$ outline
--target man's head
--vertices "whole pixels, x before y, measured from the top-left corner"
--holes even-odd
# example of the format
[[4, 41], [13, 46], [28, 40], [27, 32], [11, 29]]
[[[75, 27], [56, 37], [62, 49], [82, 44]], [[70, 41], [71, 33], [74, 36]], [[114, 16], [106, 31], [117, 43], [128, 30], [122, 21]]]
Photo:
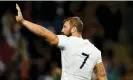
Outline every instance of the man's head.
[[83, 26], [83, 24], [79, 17], [70, 17], [66, 19], [62, 22], [64, 22], [62, 32], [64, 35], [70, 36], [74, 33], [77, 33], [82, 34]]

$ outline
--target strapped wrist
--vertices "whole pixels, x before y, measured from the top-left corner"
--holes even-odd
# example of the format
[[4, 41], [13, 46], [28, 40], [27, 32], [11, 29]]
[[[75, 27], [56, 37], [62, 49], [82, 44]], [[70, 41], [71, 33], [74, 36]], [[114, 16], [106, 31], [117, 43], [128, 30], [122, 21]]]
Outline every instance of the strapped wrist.
[[20, 22], [22, 24], [25, 20], [22, 18], [23, 19], [19, 20], [19, 24]]

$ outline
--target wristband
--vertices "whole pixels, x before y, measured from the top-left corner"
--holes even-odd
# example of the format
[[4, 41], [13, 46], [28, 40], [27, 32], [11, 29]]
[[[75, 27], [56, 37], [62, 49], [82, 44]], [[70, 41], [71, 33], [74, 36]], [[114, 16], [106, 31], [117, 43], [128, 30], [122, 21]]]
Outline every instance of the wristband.
[[18, 22], [22, 24], [25, 20], [23, 18]]

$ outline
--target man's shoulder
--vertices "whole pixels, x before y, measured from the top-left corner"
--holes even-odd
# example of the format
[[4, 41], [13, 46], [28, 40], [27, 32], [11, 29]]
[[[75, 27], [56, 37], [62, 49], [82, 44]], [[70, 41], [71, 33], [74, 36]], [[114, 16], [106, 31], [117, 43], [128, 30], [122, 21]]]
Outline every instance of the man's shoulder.
[[63, 37], [68, 37], [65, 35], [58, 35], [56, 36]]
[[85, 41], [86, 44], [87, 42], [89, 49], [90, 49], [94, 52], [98, 53], [102, 53], [101, 52], [92, 42], [88, 39], [83, 40]]
[[58, 35], [56, 36], [60, 39], [64, 39], [69, 38], [65, 35]]
[[69, 40], [68, 39], [70, 40], [79, 39], [72, 36], [61, 35], [57, 35], [59, 39], [60, 38], [65, 39]]

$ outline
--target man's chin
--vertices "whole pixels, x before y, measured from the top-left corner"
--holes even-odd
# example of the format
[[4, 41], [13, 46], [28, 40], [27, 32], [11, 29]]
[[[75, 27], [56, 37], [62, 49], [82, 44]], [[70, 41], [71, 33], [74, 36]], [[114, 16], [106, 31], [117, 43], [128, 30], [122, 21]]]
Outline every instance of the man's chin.
[[69, 37], [70, 36], [72, 35], [68, 34], [61, 33], [61, 35], [65, 35]]

